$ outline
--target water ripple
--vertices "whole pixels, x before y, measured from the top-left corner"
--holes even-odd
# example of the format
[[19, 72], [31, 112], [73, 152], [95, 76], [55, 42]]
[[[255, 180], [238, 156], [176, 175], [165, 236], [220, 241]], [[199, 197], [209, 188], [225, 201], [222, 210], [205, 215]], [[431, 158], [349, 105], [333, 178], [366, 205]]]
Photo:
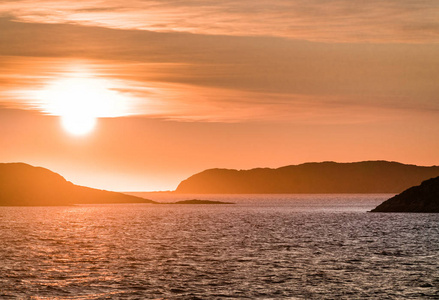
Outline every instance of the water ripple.
[[234, 205], [214, 206], [121, 205], [64, 207], [0, 207], [0, 299], [221, 299], [225, 298], [260, 299], [439, 299], [439, 214], [372, 214], [356, 211], [341, 211], [339, 206], [332, 212], [326, 206], [324, 211], [312, 209], [297, 211], [297, 206], [257, 205], [251, 203]]

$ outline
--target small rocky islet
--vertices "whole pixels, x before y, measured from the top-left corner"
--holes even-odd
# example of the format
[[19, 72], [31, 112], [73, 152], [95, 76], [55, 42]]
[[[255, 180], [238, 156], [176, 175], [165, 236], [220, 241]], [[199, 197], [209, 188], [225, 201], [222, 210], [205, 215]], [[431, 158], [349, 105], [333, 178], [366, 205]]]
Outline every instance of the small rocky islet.
[[192, 199], [190, 200], [184, 200], [171, 203], [169, 204], [233, 204], [235, 203], [229, 202], [218, 201], [208, 200]]

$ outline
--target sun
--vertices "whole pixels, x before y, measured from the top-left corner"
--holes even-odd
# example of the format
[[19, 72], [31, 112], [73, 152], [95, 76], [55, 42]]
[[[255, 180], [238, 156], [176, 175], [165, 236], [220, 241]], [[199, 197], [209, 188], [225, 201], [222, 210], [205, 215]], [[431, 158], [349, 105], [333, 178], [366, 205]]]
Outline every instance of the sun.
[[47, 89], [49, 104], [54, 112], [60, 115], [63, 128], [68, 132], [74, 135], [84, 135], [90, 133], [95, 127], [98, 118], [106, 108], [106, 89], [93, 80], [81, 78], [70, 78], [64, 80], [58, 81]]
[[53, 81], [35, 95], [40, 99], [45, 112], [54, 115], [60, 116], [61, 124], [64, 129], [69, 133], [73, 135], [85, 135], [91, 133], [95, 128], [99, 118], [106, 117], [112, 117], [124, 115], [127, 100], [125, 96], [113, 88], [110, 80], [99, 78], [95, 78], [88, 75], [78, 75], [64, 78]]
[[61, 123], [64, 129], [70, 133], [74, 135], [84, 135], [90, 133], [94, 129], [98, 119], [90, 116], [86, 116], [71, 114], [73, 115], [66, 116], [62, 116], [61, 119]]

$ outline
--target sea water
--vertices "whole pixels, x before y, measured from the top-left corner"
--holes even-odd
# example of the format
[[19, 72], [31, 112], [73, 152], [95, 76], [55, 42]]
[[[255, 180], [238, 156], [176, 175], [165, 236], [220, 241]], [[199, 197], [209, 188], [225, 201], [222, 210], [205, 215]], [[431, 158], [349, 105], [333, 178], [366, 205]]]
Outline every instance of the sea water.
[[439, 214], [367, 213], [373, 208], [391, 195], [191, 195], [151, 194], [153, 200], [168, 202], [192, 198], [236, 202], [232, 205], [181, 205], [165, 204], [89, 205], [66, 207], [0, 207], [0, 299], [269, 299], [439, 299]]

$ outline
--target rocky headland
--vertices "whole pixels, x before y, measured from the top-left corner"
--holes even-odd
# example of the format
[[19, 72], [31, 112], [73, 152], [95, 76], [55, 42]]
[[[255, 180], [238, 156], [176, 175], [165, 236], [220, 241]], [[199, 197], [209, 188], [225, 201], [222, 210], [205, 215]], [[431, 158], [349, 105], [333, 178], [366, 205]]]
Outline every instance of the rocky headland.
[[419, 186], [414, 186], [387, 200], [371, 211], [373, 212], [404, 212], [427, 213], [439, 213], [439, 176], [422, 182]]

